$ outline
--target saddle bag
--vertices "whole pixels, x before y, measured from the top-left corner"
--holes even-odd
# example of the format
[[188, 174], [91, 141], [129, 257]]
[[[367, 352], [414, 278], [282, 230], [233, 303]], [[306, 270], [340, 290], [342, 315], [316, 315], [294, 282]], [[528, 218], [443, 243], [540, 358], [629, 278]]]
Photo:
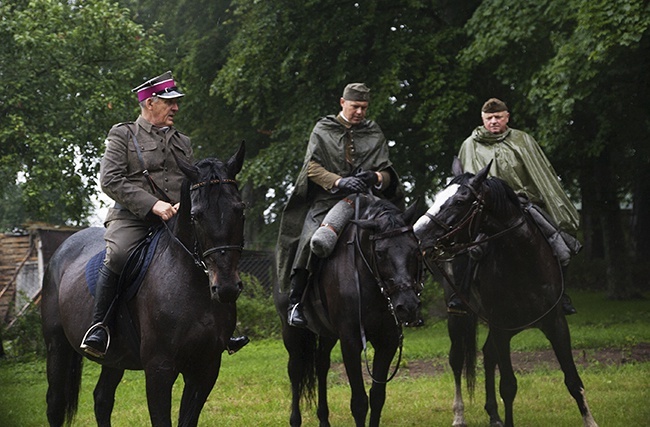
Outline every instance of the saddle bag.
[[320, 258], [327, 258], [333, 251], [340, 233], [347, 224], [354, 216], [354, 201], [348, 198], [344, 198], [328, 211], [320, 227], [316, 230], [311, 239], [310, 246], [313, 253]]

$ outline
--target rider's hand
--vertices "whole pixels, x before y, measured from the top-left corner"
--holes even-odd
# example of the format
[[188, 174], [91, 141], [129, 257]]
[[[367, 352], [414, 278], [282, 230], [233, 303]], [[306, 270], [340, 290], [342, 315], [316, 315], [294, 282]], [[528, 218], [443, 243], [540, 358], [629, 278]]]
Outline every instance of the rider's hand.
[[357, 177], [343, 177], [338, 180], [337, 185], [338, 188], [344, 190], [355, 193], [360, 192], [366, 192], [368, 188], [365, 182]]
[[369, 187], [375, 186], [379, 181], [379, 178], [377, 173], [373, 171], [361, 171], [357, 173], [354, 176], [360, 179]]
[[152, 213], [158, 216], [164, 221], [166, 221], [170, 219], [176, 214], [178, 210], [179, 204], [171, 205], [170, 203], [160, 200], [158, 200], [152, 208]]

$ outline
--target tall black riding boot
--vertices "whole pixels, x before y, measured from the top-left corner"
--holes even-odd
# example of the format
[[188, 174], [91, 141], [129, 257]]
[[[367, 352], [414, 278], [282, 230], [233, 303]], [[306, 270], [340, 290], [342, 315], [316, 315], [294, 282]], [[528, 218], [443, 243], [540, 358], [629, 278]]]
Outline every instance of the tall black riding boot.
[[[561, 297], [560, 303], [562, 307], [563, 311], [565, 315], [572, 315], [577, 313], [577, 310], [572, 304], [571, 298], [564, 292]], [[568, 272], [568, 266], [566, 265], [561, 267], [564, 284], [566, 284], [566, 279]]]
[[474, 241], [478, 243], [468, 250], [469, 257], [467, 266], [459, 287], [458, 292], [451, 295], [447, 305], [447, 310], [449, 314], [461, 316], [467, 315], [469, 308], [467, 304], [470, 299], [471, 291], [471, 284], [475, 280], [480, 260], [483, 258], [487, 249], [487, 242], [480, 243], [487, 238], [487, 234], [479, 233]]
[[115, 298], [117, 290], [119, 275], [113, 272], [104, 265], [102, 265], [99, 270], [98, 281], [96, 286], [92, 325], [88, 330], [80, 347], [85, 353], [98, 358], [102, 358], [108, 349], [109, 341], [109, 332], [105, 318], [111, 304]]
[[306, 287], [308, 278], [308, 271], [303, 269], [296, 269], [291, 279], [291, 288], [289, 296], [288, 321], [290, 326], [303, 327], [307, 326], [307, 321], [303, 314], [301, 301], [303, 293]]

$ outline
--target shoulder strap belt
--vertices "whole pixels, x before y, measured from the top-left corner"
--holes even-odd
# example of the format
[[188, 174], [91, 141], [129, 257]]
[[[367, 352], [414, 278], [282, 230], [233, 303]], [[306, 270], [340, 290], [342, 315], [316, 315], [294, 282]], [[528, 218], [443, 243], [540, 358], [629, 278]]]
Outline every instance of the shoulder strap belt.
[[144, 160], [141, 149], [136, 139], [135, 133], [135, 129], [128, 126], [130, 131], [137, 155], [139, 161], [143, 170], [143, 174], [147, 179], [152, 190], [154, 194], [158, 194], [164, 202], [172, 203], [171, 199], [168, 196], [160, 187], [158, 187], [150, 175], [145, 165]]

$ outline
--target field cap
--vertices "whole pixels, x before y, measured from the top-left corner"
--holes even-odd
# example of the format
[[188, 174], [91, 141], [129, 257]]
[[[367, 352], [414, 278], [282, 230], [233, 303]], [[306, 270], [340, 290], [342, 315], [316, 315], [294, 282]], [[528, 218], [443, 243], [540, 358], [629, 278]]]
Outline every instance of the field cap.
[[481, 110], [484, 113], [493, 113], [505, 111], [509, 111], [507, 105], [502, 101], [496, 98], [489, 98], [484, 104]]
[[354, 101], [364, 101], [368, 102], [370, 99], [370, 89], [363, 83], [349, 83], [345, 88], [342, 96], [345, 100]]
[[136, 93], [138, 97], [138, 101], [141, 102], [151, 97], [156, 96], [163, 99], [171, 99], [183, 97], [184, 95], [177, 87], [173, 79], [171, 70], [166, 72], [166, 73], [151, 79], [133, 89], [132, 92]]

